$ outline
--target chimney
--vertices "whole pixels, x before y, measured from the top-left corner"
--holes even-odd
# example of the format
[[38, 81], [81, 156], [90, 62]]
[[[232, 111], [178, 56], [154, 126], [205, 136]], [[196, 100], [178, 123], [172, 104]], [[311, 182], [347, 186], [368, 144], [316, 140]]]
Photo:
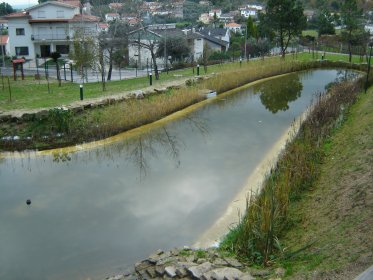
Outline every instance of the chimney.
[[195, 33], [195, 29], [196, 28], [192, 27], [192, 33]]
[[208, 35], [211, 36], [211, 32], [209, 30]]

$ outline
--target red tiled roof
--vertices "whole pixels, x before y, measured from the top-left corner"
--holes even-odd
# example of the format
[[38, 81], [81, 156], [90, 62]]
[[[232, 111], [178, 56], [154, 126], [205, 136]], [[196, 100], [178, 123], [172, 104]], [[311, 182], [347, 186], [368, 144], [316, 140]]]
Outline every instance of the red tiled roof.
[[101, 28], [108, 28], [109, 26], [109, 24], [105, 23], [100, 23], [97, 25]]
[[121, 8], [123, 5], [123, 3], [110, 3], [109, 6], [110, 8], [115, 9]]
[[26, 12], [17, 12], [9, 14], [3, 17], [6, 19], [11, 18], [25, 17], [29, 17], [29, 14]]
[[100, 18], [95, 16], [85, 15], [76, 14], [73, 18], [68, 21], [73, 22], [78, 22], [82, 21], [91, 22], [99, 22], [100, 20]]
[[225, 25], [228, 27], [241, 27], [241, 25], [236, 23], [229, 23]]
[[7, 35], [1, 35], [0, 38], [0, 45], [6, 45], [8, 42], [9, 36]]
[[56, 0], [59, 2], [71, 5], [71, 6], [80, 7], [81, 7], [81, 2], [78, 0]]

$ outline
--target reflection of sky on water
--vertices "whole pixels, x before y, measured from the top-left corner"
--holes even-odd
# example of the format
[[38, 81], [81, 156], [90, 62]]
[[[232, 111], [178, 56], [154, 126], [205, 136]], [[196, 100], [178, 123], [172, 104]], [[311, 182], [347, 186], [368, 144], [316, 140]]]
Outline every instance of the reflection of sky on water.
[[[248, 176], [266, 152], [283, 133], [294, 119], [309, 105], [314, 92], [322, 91], [324, 86], [335, 79], [336, 71], [319, 70], [304, 74], [292, 74], [292, 79], [302, 81], [303, 87], [298, 99], [290, 98], [288, 110], [279, 110], [274, 114], [263, 107], [259, 94], [254, 94], [252, 87], [230, 96], [218, 97], [216, 101], [179, 120], [170, 123], [164, 127], [152, 129], [143, 134], [102, 147], [68, 154], [20, 158], [8, 158], [0, 160], [0, 279], [84, 279], [90, 277], [103, 278], [107, 275], [118, 273], [137, 260], [145, 257], [156, 249], [192, 244], [199, 235], [218, 218], [242, 186]], [[30, 208], [25, 202], [29, 198], [33, 199]]]

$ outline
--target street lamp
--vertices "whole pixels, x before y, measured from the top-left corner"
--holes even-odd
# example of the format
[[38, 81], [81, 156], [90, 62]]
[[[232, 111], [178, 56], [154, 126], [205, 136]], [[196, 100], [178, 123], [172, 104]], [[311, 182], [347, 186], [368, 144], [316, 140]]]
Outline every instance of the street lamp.
[[366, 80], [365, 87], [365, 94], [367, 91], [368, 87], [369, 73], [370, 75], [371, 61], [372, 51], [373, 45], [373, 41], [370, 41], [368, 45], [370, 49], [369, 57], [368, 62], [368, 67]]

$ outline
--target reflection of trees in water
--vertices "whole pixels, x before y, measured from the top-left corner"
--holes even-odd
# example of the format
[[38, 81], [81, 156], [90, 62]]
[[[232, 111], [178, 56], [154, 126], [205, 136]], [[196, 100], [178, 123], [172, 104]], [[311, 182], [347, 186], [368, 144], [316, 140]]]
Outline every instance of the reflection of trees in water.
[[336, 79], [332, 82], [328, 83], [325, 87], [325, 90], [329, 90], [332, 86], [342, 82], [354, 80], [356, 78], [360, 75], [359, 73], [353, 70], [338, 70]]
[[[162, 153], [170, 157], [174, 162], [176, 167], [180, 167], [180, 149], [186, 146], [182, 138], [173, 133], [174, 129], [164, 126], [158, 129], [144, 133], [134, 138], [124, 142], [127, 153], [131, 162], [135, 164], [139, 170], [140, 178], [146, 175], [150, 167], [148, 163], [151, 159], [156, 158]], [[190, 125], [192, 132], [196, 131], [204, 136], [208, 133], [208, 128], [203, 120], [189, 115], [190, 116], [185, 116], [183, 121]]]
[[145, 176], [150, 168], [149, 161], [156, 158], [161, 155], [166, 155], [174, 161], [176, 167], [180, 167], [180, 150], [186, 147], [184, 140], [176, 134], [173, 126], [181, 126], [191, 130], [192, 133], [198, 133], [204, 136], [208, 135], [208, 128], [205, 121], [199, 117], [197, 113], [185, 116], [183, 120], [157, 128], [142, 132], [135, 136], [124, 138], [123, 140], [96, 148], [91, 150], [86, 150], [78, 153], [74, 152], [64, 152], [63, 149], [57, 151], [52, 154], [52, 161], [58, 163], [66, 163], [70, 161], [77, 162], [87, 162], [94, 161], [98, 163], [103, 162], [107, 163], [107, 160], [111, 160], [119, 168], [118, 158], [126, 158], [127, 161], [132, 163], [139, 171], [140, 177]]
[[301, 96], [301, 92], [303, 88], [303, 84], [300, 80], [300, 74], [292, 74], [279, 78], [281, 79], [275, 79], [261, 83], [255, 86], [254, 87], [254, 92], [260, 94], [260, 99], [265, 108], [273, 113], [277, 113], [279, 111], [285, 111], [289, 109], [289, 103], [296, 100]]

